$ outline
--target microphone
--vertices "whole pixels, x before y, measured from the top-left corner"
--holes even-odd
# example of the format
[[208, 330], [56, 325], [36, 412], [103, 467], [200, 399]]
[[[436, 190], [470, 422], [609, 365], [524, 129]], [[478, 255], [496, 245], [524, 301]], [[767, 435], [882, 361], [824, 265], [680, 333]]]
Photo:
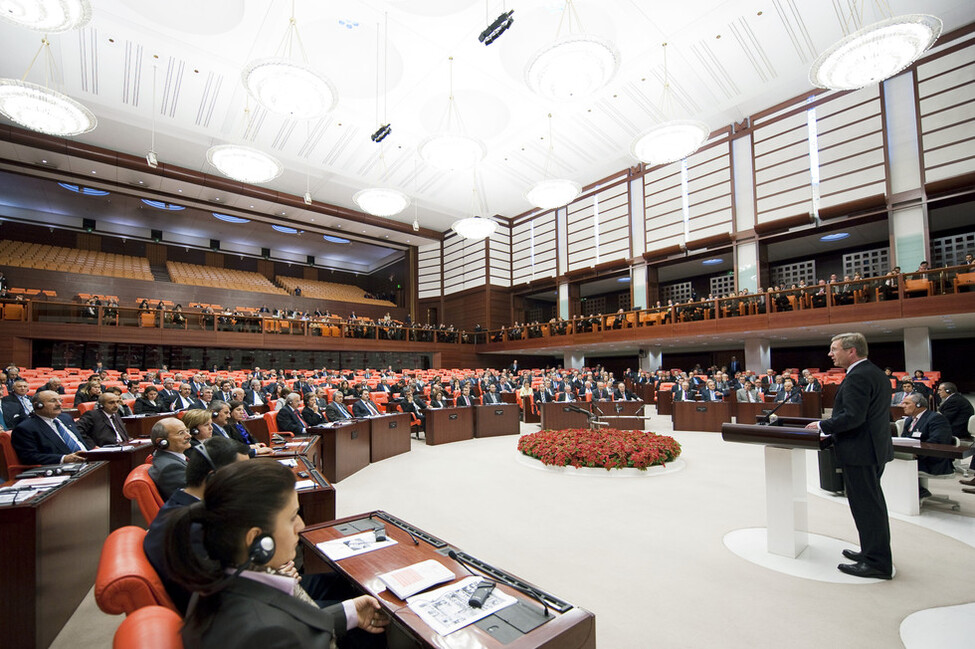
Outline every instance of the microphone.
[[[548, 618], [550, 614], [548, 606], [541, 594], [536, 590], [528, 586], [517, 585], [507, 580], [499, 580], [493, 575], [486, 573], [482, 573], [498, 581], [503, 581], [504, 584], [526, 595], [531, 597], [540, 603], [544, 609], [543, 617]], [[474, 576], [478, 576], [468, 567], [468, 561], [459, 556], [455, 550], [452, 549], [448, 551], [448, 556], [462, 565]]]
[[790, 392], [790, 395], [772, 409], [768, 414], [764, 416], [764, 425], [772, 425], [778, 422], [778, 417], [774, 415], [781, 407], [790, 402], [792, 392]]
[[[413, 542], [415, 546], [419, 545], [418, 539], [407, 529], [399, 525], [397, 525], [402, 531], [406, 532]], [[374, 516], [373, 514], [369, 514], [369, 519], [372, 520]]]

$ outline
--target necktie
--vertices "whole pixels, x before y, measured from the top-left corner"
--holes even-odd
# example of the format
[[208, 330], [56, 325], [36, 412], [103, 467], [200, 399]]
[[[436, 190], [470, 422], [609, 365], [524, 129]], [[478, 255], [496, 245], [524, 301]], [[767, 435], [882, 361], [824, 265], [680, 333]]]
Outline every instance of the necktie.
[[913, 417], [909, 428], [909, 432], [913, 432], [918, 420], [918, 417]]
[[127, 440], [121, 435], [112, 415], [108, 415], [106, 414], [109, 424], [116, 436], [116, 441], [120, 444]]
[[366, 406], [368, 410], [369, 410], [371, 414], [378, 415], [379, 413], [378, 411], [372, 403], [371, 401], [365, 401]]
[[29, 413], [31, 410], [31, 405], [30, 401], [27, 397], [23, 396], [19, 397], [21, 404], [25, 411]]
[[59, 419], [55, 418], [53, 420], [59, 436], [60, 436], [72, 453], [84, 450], [75, 440], [73, 436], [63, 423]]

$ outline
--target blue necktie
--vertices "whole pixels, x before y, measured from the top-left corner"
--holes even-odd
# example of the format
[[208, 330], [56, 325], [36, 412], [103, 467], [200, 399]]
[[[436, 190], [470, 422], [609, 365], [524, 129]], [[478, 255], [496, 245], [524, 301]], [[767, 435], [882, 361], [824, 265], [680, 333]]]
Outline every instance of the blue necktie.
[[54, 418], [55, 427], [59, 435], [72, 453], [84, 450], [75, 440], [63, 423], [59, 419]]

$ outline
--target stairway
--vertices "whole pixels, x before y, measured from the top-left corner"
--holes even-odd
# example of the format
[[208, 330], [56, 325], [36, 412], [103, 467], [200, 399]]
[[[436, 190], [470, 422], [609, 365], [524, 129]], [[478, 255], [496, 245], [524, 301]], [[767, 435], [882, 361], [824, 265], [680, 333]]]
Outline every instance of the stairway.
[[172, 281], [165, 266], [157, 265], [150, 265], [150, 270], [152, 274], [155, 281], [161, 281], [170, 282]]

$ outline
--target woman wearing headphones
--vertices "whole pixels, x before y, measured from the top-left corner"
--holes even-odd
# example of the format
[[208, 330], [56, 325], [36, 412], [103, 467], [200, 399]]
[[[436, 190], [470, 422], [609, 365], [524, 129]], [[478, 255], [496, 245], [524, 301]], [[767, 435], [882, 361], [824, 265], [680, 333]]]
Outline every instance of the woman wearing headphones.
[[153, 384], [146, 387], [142, 397], [137, 398], [133, 406], [133, 411], [135, 415], [144, 414], [158, 414], [169, 411], [166, 405], [161, 402], [158, 398], [158, 390]]
[[191, 444], [195, 446], [212, 437], [212, 420], [210, 410], [194, 409], [189, 409], [183, 412], [182, 421], [190, 433], [191, 437]]
[[[293, 472], [277, 462], [253, 461], [236, 463], [218, 470], [206, 485], [203, 501], [173, 513], [167, 530], [165, 563], [172, 578], [200, 596], [191, 606], [182, 631], [184, 646], [204, 649], [232, 647], [264, 649], [268, 646], [328, 648], [333, 637], [341, 638], [347, 630], [358, 628], [370, 633], [381, 633], [389, 621], [373, 597], [364, 595], [320, 610], [300, 589], [296, 579], [276, 573], [275, 568], [286, 566], [294, 559], [299, 533], [303, 528]], [[207, 559], [189, 550], [195, 525], [202, 528]]]

